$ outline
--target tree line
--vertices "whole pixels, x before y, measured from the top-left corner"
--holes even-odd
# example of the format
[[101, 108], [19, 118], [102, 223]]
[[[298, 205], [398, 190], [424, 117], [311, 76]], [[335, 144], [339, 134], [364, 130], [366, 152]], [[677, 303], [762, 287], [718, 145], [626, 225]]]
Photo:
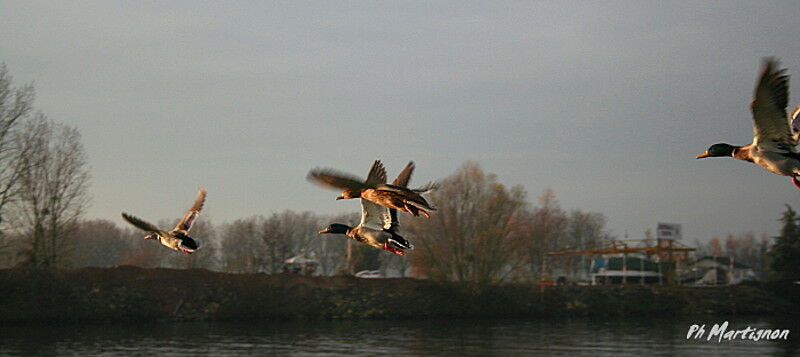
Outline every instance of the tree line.
[[14, 86], [4, 63], [0, 68], [0, 258], [4, 257], [8, 260], [20, 260], [31, 266], [49, 268], [64, 266], [64, 250], [68, 248], [69, 242], [65, 237], [71, 236], [79, 226], [79, 221], [89, 202], [88, 188], [89, 180], [88, 163], [78, 130], [74, 127], [51, 120], [45, 114], [33, 110], [34, 89], [32, 85]]
[[[399, 276], [411, 275], [442, 280], [494, 283], [502, 281], [537, 281], [545, 270], [558, 270], [561, 276], [578, 277], [590, 269], [591, 261], [588, 256], [563, 257], [548, 261], [546, 269], [542, 266], [547, 251], [587, 249], [614, 238], [606, 228], [607, 219], [602, 213], [562, 209], [552, 190], [547, 189], [531, 204], [522, 185], [509, 187], [499, 182], [495, 174], [484, 172], [477, 162], [467, 162], [451, 175], [439, 181], [439, 189], [429, 194], [438, 209], [431, 219], [414, 219], [401, 215], [400, 232], [417, 247], [406, 256], [399, 256], [362, 245], [340, 236], [319, 236], [318, 230], [334, 221], [356, 226], [361, 218], [358, 212], [333, 216], [287, 210], [266, 216], [257, 215], [215, 225], [206, 217], [195, 223], [193, 235], [203, 240], [202, 249], [191, 255], [180, 255], [144, 240], [142, 232], [121, 223], [100, 219], [86, 220], [83, 215], [90, 202], [88, 160], [77, 128], [49, 119], [45, 114], [33, 110], [34, 89], [32, 85], [15, 86], [3, 64], [0, 68], [0, 267], [19, 266], [50, 268], [108, 267], [127, 264], [145, 267], [198, 268], [235, 273], [279, 273], [288, 258], [300, 256], [317, 260], [317, 274], [329, 275], [368, 270], [392, 271]], [[758, 240], [751, 234], [712, 239], [707, 245], [698, 244], [698, 255], [729, 255], [757, 269], [769, 267], [781, 277], [795, 277], [800, 254], [800, 219], [788, 205], [782, 232], [770, 249], [770, 240], [764, 235]], [[160, 220], [159, 226], [173, 226], [178, 220]]]
[[[392, 270], [401, 276], [409, 273], [441, 279], [489, 282], [514, 279], [535, 280], [544, 252], [559, 248], [586, 248], [608, 237], [605, 228], [606, 219], [602, 214], [562, 210], [552, 191], [547, 190], [539, 199], [539, 205], [531, 207], [522, 186], [507, 187], [499, 182], [494, 174], [484, 173], [477, 163], [469, 162], [441, 183], [441, 188], [430, 196], [440, 209], [431, 220], [401, 218], [402, 232], [418, 246], [417, 250], [404, 257], [372, 249], [343, 237], [318, 235], [318, 230], [333, 221], [357, 225], [361, 217], [358, 212], [336, 216], [319, 215], [311, 212], [284, 211], [267, 216], [256, 215], [216, 225], [207, 218], [197, 221], [192, 234], [203, 240], [203, 249], [192, 255], [179, 255], [144, 240], [138, 230], [106, 220], [85, 220], [83, 214], [90, 203], [88, 191], [90, 177], [87, 158], [77, 128], [50, 119], [44, 114], [33, 109], [34, 89], [32, 85], [15, 86], [4, 64], [0, 68], [0, 266], [23, 266], [50, 268], [97, 266], [104, 267], [126, 264], [148, 267], [201, 268], [236, 273], [276, 273], [282, 271], [286, 258], [301, 256], [317, 260], [319, 274], [352, 273], [359, 270]], [[587, 268], [565, 262], [564, 266], [575, 270]], [[171, 226], [175, 221], [162, 220], [158, 225]]]

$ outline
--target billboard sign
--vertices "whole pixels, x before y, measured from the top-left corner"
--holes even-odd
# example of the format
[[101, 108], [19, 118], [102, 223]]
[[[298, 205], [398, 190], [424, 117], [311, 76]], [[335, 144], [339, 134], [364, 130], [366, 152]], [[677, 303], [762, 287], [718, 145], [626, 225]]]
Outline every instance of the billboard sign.
[[662, 239], [666, 239], [679, 240], [682, 238], [681, 225], [674, 223], [663, 223], [659, 222], [657, 225], [657, 238]]

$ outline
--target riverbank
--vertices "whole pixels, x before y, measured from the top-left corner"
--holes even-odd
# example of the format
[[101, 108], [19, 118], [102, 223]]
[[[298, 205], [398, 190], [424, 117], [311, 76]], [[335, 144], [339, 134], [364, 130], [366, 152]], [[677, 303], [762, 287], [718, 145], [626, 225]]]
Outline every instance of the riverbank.
[[362, 279], [351, 277], [308, 277], [295, 275], [229, 274], [198, 270], [148, 269], [129, 266], [112, 268], [87, 268], [75, 270], [39, 271], [20, 269], [0, 269], [0, 321], [87, 320], [194, 320], [344, 319], [516, 317], [697, 315], [757, 314], [764, 315], [799, 313], [788, 295], [797, 296], [796, 288], [775, 293], [776, 289], [763, 286], [739, 286], [704, 288], [653, 286], [564, 286], [542, 287], [512, 284], [480, 288], [467, 285], [406, 278], [390, 279]]

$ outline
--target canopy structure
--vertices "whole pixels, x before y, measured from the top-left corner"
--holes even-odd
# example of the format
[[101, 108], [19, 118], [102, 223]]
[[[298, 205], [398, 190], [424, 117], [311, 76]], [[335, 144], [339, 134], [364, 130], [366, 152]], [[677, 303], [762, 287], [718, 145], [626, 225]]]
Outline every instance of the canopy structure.
[[593, 249], [556, 251], [545, 253], [549, 256], [566, 256], [589, 255], [619, 254], [636, 253], [643, 253], [652, 256], [656, 262], [661, 262], [684, 261], [688, 259], [688, 253], [697, 249], [690, 248], [672, 239], [639, 239], [637, 240], [613, 240], [605, 243]]

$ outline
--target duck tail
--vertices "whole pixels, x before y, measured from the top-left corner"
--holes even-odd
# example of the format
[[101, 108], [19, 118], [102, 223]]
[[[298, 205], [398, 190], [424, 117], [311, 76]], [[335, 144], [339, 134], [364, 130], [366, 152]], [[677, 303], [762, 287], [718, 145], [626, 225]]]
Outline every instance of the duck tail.
[[201, 240], [196, 238], [188, 237], [190, 236], [186, 236], [181, 239], [179, 246], [180, 247], [188, 251], [193, 252], [200, 248], [201, 244]]
[[423, 199], [421, 200], [407, 200], [406, 203], [410, 206], [412, 206], [418, 208], [422, 210], [435, 211], [436, 209], [437, 208], [431, 206]]
[[413, 250], [414, 246], [404, 238], [401, 236], [393, 232], [389, 232], [393, 235], [389, 238], [388, 237], [388, 242], [392, 245], [400, 249], [407, 250]]
[[413, 191], [420, 194], [426, 193], [428, 192], [438, 190], [439, 186], [438, 182], [430, 182], [425, 185], [411, 190]]

